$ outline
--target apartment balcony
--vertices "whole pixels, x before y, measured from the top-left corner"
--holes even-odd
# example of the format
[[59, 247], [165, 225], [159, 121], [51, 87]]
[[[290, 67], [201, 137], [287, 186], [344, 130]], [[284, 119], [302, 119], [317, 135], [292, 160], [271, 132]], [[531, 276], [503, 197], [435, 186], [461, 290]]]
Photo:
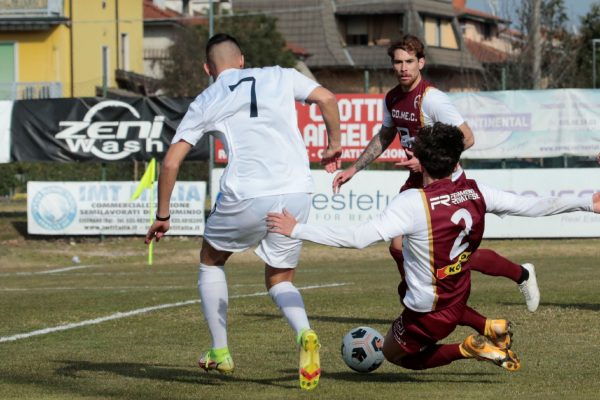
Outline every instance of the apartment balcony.
[[56, 25], [68, 21], [68, 18], [64, 15], [63, 0], [14, 0], [9, 2], [3, 2], [0, 12], [0, 31], [29, 30], [46, 30]]
[[59, 82], [17, 82], [15, 83], [0, 83], [0, 100], [13, 100], [36, 99], [40, 99], [59, 98], [63, 97], [62, 90], [62, 84]]

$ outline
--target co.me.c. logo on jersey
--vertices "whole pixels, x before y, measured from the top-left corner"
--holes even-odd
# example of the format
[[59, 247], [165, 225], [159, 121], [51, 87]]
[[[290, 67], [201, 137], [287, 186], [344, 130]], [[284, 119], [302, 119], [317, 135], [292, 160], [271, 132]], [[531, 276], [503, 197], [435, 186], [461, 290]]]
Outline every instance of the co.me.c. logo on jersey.
[[[124, 102], [116, 100], [107, 100], [99, 103], [90, 108], [81, 121], [60, 121], [59, 126], [63, 129], [55, 135], [56, 139], [65, 141], [71, 151], [75, 153], [89, 153], [100, 159], [111, 161], [124, 159], [132, 154], [142, 151], [149, 152], [163, 152], [165, 144], [160, 140], [165, 116], [155, 116], [153, 121], [140, 120], [140, 114], [135, 108]], [[111, 107], [125, 108], [131, 115], [131, 119], [115, 121], [94, 121], [94, 117], [103, 110]]]

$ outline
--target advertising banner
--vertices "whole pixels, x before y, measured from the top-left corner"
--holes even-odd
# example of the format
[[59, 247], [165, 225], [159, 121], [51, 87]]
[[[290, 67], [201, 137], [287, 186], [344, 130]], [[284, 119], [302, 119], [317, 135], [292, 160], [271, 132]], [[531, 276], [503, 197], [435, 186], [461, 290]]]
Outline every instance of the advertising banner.
[[[14, 102], [11, 131], [12, 148], [11, 157], [13, 161], [84, 161], [105, 162], [130, 160], [147, 161], [155, 156], [160, 162], [166, 152], [172, 138], [191, 100], [187, 99], [149, 98], [100, 99], [96, 98], [66, 98], [64, 99], [32, 100], [22, 100]], [[186, 159], [204, 160], [208, 158], [208, 137], [197, 144]]]
[[540, 158], [566, 155], [579, 156], [594, 156], [600, 152], [600, 91], [589, 89], [564, 89], [556, 90], [503, 91], [470, 93], [450, 93], [451, 99], [474, 132], [475, 145], [464, 153], [463, 158], [484, 159], [519, 158], [535, 157]]
[[[150, 193], [146, 190], [137, 200], [129, 201], [140, 182], [37, 182], [29, 181], [27, 187], [28, 234], [51, 235], [145, 235], [149, 227]], [[176, 182], [171, 200], [171, 226], [168, 235], [201, 235], [204, 231], [206, 182], [200, 181]], [[154, 203], [157, 198], [154, 192]], [[152, 210], [156, 210], [155, 203]]]
[[[600, 152], [600, 91], [580, 89], [543, 90], [449, 93], [449, 97], [474, 132], [475, 145], [463, 154], [464, 159], [540, 158], [566, 155], [579, 156], [594, 156]], [[350, 94], [337, 95], [340, 113], [343, 151], [342, 161], [353, 161], [357, 159], [372, 138], [380, 129], [383, 117], [384, 95]], [[326, 144], [326, 129], [317, 104], [303, 105], [297, 102], [298, 126], [305, 143], [310, 162], [318, 162]], [[383, 162], [395, 162], [404, 155], [397, 137], [388, 148], [376, 161]], [[216, 162], [226, 162], [226, 155], [220, 143], [216, 147]]]
[[[312, 206], [309, 217], [309, 223], [319, 225], [329, 225], [348, 226], [364, 222], [381, 212], [398, 192], [408, 175], [406, 171], [361, 171], [342, 187], [339, 194], [332, 194], [331, 185], [334, 175], [321, 170], [312, 170], [316, 188], [312, 198]], [[527, 196], [581, 196], [600, 191], [600, 169], [544, 169], [534, 170], [472, 170], [466, 171], [468, 177], [495, 188]], [[486, 217], [485, 238], [548, 238], [571, 237], [600, 237], [600, 214], [578, 212], [540, 218], [512, 217], [500, 218], [489, 213]], [[213, 169], [213, 182], [217, 182], [222, 174], [223, 169]], [[210, 191], [213, 204], [219, 189], [215, 184]]]
[[12, 111], [13, 103], [12, 101], [0, 101], [0, 163], [6, 163], [10, 162], [10, 135], [11, 115]]

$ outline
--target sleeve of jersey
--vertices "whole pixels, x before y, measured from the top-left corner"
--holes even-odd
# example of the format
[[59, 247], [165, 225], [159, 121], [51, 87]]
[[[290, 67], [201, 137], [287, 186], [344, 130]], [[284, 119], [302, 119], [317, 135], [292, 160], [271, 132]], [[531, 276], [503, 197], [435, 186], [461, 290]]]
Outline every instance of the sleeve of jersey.
[[448, 95], [441, 91], [435, 88], [429, 88], [424, 97], [422, 105], [422, 110], [425, 115], [431, 118], [431, 123], [440, 122], [456, 126], [460, 126], [464, 123], [464, 119], [451, 101]]
[[383, 104], [383, 118], [382, 125], [386, 127], [393, 127], [394, 125], [392, 117], [386, 103], [385, 98], [384, 97]]
[[479, 184], [479, 188], [486, 202], [486, 211], [497, 215], [503, 217], [507, 215], [531, 217], [538, 217], [554, 215], [564, 213], [579, 211], [593, 212], [592, 195], [577, 197], [538, 197], [522, 196], [500, 190]]
[[348, 227], [338, 227], [316, 226], [305, 224], [297, 224], [294, 229], [291, 236], [292, 238], [311, 241], [317, 243], [334, 247], [356, 248], [361, 249], [379, 241], [388, 241], [395, 237], [410, 233], [415, 219], [411, 216], [413, 213], [410, 206], [406, 200], [409, 196], [404, 195], [407, 191], [395, 197], [382, 213], [378, 215], [371, 220], [361, 224]]
[[302, 74], [294, 69], [287, 69], [288, 73], [291, 74], [291, 78], [293, 83], [294, 91], [294, 98], [298, 101], [304, 102], [313, 90], [320, 86], [320, 84]]
[[174, 136], [171, 142], [173, 144], [183, 140], [189, 143], [193, 146], [201, 139], [205, 132], [206, 120], [205, 122], [201, 98], [199, 97], [192, 102], [178, 127]]

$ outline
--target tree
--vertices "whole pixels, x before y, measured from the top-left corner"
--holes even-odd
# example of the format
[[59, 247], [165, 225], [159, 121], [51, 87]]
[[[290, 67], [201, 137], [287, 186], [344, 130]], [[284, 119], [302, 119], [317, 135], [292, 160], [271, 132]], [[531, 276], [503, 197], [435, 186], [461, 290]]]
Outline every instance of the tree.
[[[579, 87], [593, 87], [593, 68], [592, 64], [593, 56], [592, 39], [600, 39], [600, 4], [593, 4], [589, 12], [580, 19], [581, 22], [579, 44], [576, 59], [577, 70], [575, 75], [578, 79], [577, 83]], [[600, 68], [598, 68], [600, 56], [600, 46], [597, 45], [597, 75], [597, 86], [600, 81]]]
[[574, 87], [577, 81], [576, 72], [576, 50], [578, 43], [576, 36], [566, 27], [569, 21], [563, 0], [541, 0], [540, 10], [541, 42], [535, 42], [533, 11], [533, 0], [517, 2], [515, 28], [522, 34], [519, 40], [515, 40], [514, 47], [517, 52], [502, 65], [492, 65], [484, 76], [488, 84], [497, 85], [497, 79], [489, 79], [498, 76], [500, 69], [505, 69], [507, 77], [507, 89], [532, 89], [534, 82], [532, 78], [534, 66], [534, 53], [536, 46], [539, 46], [541, 71], [541, 87], [548, 88], [557, 88]]
[[[283, 67], [293, 67], [296, 63], [295, 55], [285, 48], [286, 43], [283, 37], [276, 28], [276, 19], [263, 15], [238, 15], [234, 16], [220, 16], [215, 22], [215, 32], [223, 32], [234, 36], [239, 42], [244, 54], [247, 67], [260, 67], [272, 65], [279, 65]], [[202, 67], [205, 60], [205, 47], [208, 37], [208, 29], [203, 26], [199, 27], [186, 27], [181, 29], [169, 51], [169, 59], [164, 65], [164, 78], [162, 82], [162, 87], [168, 95], [189, 97], [196, 95], [208, 85], [208, 79]]]

